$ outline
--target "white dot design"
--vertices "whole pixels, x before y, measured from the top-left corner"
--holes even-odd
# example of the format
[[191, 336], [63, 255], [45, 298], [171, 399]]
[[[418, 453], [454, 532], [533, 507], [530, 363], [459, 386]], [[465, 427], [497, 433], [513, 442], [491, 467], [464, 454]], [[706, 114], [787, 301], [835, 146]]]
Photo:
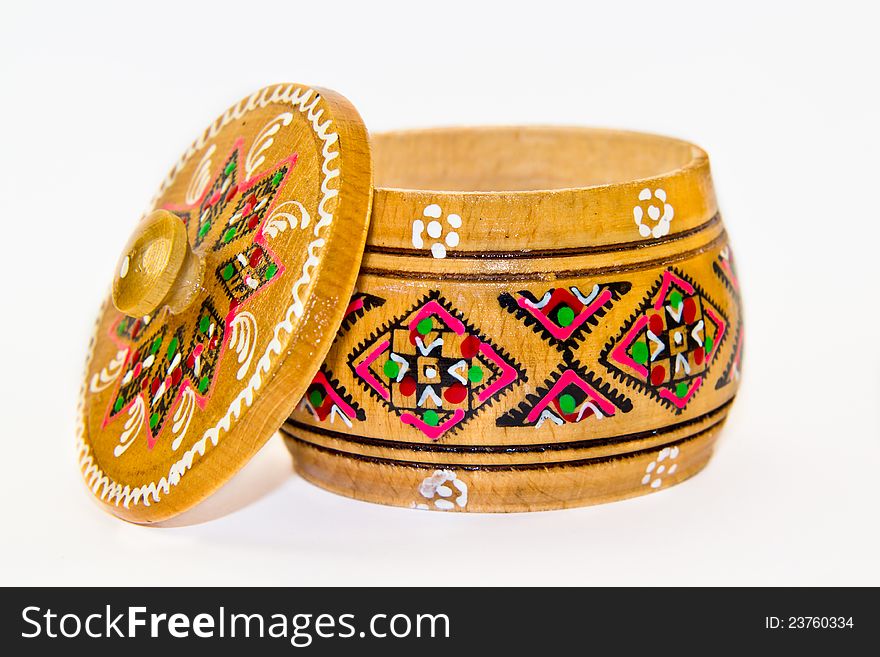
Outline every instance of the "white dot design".
[[677, 470], [677, 463], [673, 463], [678, 456], [680, 452], [678, 445], [673, 447], [665, 447], [658, 453], [657, 457], [646, 466], [645, 473], [641, 481], [641, 485], [647, 485], [654, 489], [658, 489], [662, 484], [662, 478], [665, 476], [672, 476]]
[[444, 234], [444, 225], [440, 220], [443, 215], [443, 211], [439, 204], [430, 204], [423, 209], [423, 218], [416, 218], [412, 224], [412, 243], [415, 248], [422, 249], [426, 247], [424, 236], [425, 232], [431, 240], [435, 240], [429, 247], [433, 257], [439, 259], [445, 258], [447, 254], [447, 248], [456, 248], [460, 242], [460, 236], [456, 229], [460, 229], [463, 223], [460, 215], [451, 213], [446, 216], [446, 223], [450, 229]]
[[641, 237], [646, 238], [652, 237], [657, 238], [667, 235], [670, 230], [671, 222], [674, 217], [674, 208], [667, 200], [667, 195], [664, 189], [660, 188], [653, 191], [646, 187], [641, 190], [638, 196], [639, 203], [633, 207], [633, 217]]
[[[456, 473], [451, 470], [444, 469], [435, 471], [421, 482], [418, 489], [421, 496], [433, 504], [434, 508], [446, 511], [458, 508], [465, 508], [468, 501], [468, 487], [466, 483], [457, 477]], [[423, 503], [413, 503], [413, 507], [421, 509], [427, 509], [431, 508], [429, 504]]]

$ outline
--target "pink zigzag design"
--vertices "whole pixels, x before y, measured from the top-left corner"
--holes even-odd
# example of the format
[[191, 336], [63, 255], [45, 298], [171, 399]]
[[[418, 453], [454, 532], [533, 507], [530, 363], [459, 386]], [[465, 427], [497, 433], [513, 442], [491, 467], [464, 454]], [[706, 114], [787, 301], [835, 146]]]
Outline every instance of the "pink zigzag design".
[[633, 360], [627, 352], [630, 345], [644, 326], [647, 324], [648, 320], [646, 316], [642, 315], [633, 326], [627, 335], [614, 349], [612, 353], [612, 358], [622, 364], [633, 369], [644, 377], [648, 377], [648, 369], [644, 366], [640, 365]]
[[667, 388], [661, 388], [658, 394], [663, 398], [670, 402], [680, 409], [683, 409], [699, 388], [704, 377], [700, 376], [693, 380], [693, 382], [687, 394], [683, 397], [677, 397], [672, 391]]
[[409, 329], [414, 330], [419, 322], [423, 319], [432, 315], [438, 315], [451, 330], [459, 335], [463, 334], [465, 330], [464, 324], [453, 316], [440, 304], [435, 300], [433, 300], [423, 306], [416, 316], [409, 324]]
[[400, 417], [401, 422], [416, 427], [424, 433], [432, 440], [436, 441], [443, 433], [463, 420], [465, 415], [463, 409], [456, 409], [451, 418], [442, 424], [435, 426], [429, 425], [413, 414], [409, 413], [403, 413]]
[[378, 392], [383, 399], [390, 400], [390, 392], [387, 387], [378, 380], [372, 373], [369, 368], [372, 363], [386, 350], [390, 347], [390, 341], [387, 339], [381, 343], [369, 354], [367, 358], [363, 361], [355, 368], [355, 372], [366, 382]]
[[324, 388], [333, 401], [335, 405], [339, 407], [349, 418], [357, 418], [357, 412], [338, 395], [331, 385], [324, 373], [319, 371], [314, 378], [313, 383], [320, 383]]
[[661, 309], [665, 301], [669, 288], [673, 283], [690, 295], [694, 294], [695, 288], [688, 282], [669, 271], [663, 272], [663, 283], [653, 306], [655, 310]]
[[484, 402], [498, 392], [516, 380], [518, 376], [517, 371], [502, 360], [491, 346], [485, 342], [481, 342], [480, 347], [480, 352], [501, 368], [502, 373], [492, 385], [488, 386], [477, 395], [479, 402]]
[[572, 334], [579, 327], [600, 308], [611, 299], [612, 295], [609, 289], [605, 289], [592, 304], [583, 310], [568, 327], [560, 327], [554, 324], [542, 312], [535, 312], [535, 308], [528, 300], [523, 297], [517, 298], [517, 304], [522, 308], [526, 310], [555, 338], [562, 341], [567, 340]]
[[616, 409], [605, 397], [594, 388], [583, 380], [577, 373], [570, 369], [565, 371], [556, 383], [544, 397], [543, 401], [537, 405], [527, 416], [526, 421], [531, 423], [538, 419], [541, 413], [557, 395], [562, 390], [571, 384], [577, 385], [582, 390], [598, 405], [607, 416], [613, 415]]

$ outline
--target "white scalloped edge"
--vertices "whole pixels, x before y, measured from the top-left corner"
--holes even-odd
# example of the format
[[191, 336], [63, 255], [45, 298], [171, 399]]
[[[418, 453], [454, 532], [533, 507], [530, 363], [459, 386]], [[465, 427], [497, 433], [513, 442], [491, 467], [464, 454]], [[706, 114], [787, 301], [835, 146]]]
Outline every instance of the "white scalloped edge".
[[[204, 455], [207, 449], [218, 444], [223, 431], [228, 432], [233, 421], [241, 415], [243, 403], [248, 408], [253, 402], [253, 393], [261, 388], [263, 374], [269, 372], [272, 357], [280, 353], [282, 347], [279, 338], [282, 332], [293, 333], [291, 317], [302, 315], [303, 305], [298, 291], [310, 281], [316, 251], [326, 243], [319, 233], [332, 223], [333, 215], [326, 210], [326, 204], [338, 194], [338, 189], [329, 187], [329, 183], [340, 175], [338, 167], [330, 169], [330, 165], [339, 155], [337, 144], [338, 134], [329, 130], [332, 118], [320, 123], [324, 110], [316, 108], [322, 97], [316, 90], [295, 85], [280, 85], [260, 90], [231, 108], [214, 122], [186, 151], [162, 183], [151, 204], [153, 208], [163, 193], [173, 182], [192, 156], [229, 123], [242, 117], [246, 112], [275, 103], [287, 103], [305, 115], [319, 139], [323, 142], [322, 197], [318, 205], [320, 219], [314, 228], [315, 239], [308, 246], [309, 257], [291, 291], [293, 301], [286, 311], [284, 319], [274, 327], [273, 336], [246, 385], [233, 400], [224, 416], [170, 467], [168, 474], [157, 482], [151, 482], [134, 487], [125, 486], [113, 480], [99, 468], [85, 440], [85, 401], [88, 387], [83, 383], [77, 413], [77, 453], [84, 479], [94, 494], [103, 500], [125, 508], [142, 503], [146, 506], [159, 502], [163, 494], [168, 494], [191, 468], [196, 458]], [[106, 298], [101, 307], [88, 350], [84, 380], [87, 381], [99, 327], [106, 305]]]

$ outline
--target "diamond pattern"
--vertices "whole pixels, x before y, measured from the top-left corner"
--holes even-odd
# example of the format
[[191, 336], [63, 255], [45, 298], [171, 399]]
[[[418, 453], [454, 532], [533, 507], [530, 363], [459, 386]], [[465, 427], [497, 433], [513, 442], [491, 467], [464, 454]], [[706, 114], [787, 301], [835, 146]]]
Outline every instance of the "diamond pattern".
[[727, 332], [728, 320], [722, 312], [695, 283], [682, 273], [670, 269], [665, 272], [617, 337], [608, 344], [599, 359], [613, 374], [654, 397], [676, 413], [682, 412], [699, 390]]
[[349, 356], [349, 364], [359, 382], [388, 408], [399, 416], [401, 422], [416, 429], [431, 440], [437, 440], [445, 434], [456, 430], [515, 385], [526, 380], [525, 373], [520, 365], [463, 318], [437, 291], [433, 291], [404, 314], [379, 329]]

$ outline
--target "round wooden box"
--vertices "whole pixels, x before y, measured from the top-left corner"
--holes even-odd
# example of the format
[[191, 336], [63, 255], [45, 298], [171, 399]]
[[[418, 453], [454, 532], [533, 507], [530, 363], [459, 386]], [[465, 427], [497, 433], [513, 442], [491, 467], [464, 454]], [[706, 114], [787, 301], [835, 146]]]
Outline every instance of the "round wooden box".
[[637, 133], [567, 128], [482, 128], [400, 132], [373, 136], [374, 191], [369, 234], [357, 284], [334, 344], [299, 405], [282, 428], [297, 472], [321, 487], [362, 500], [436, 510], [500, 512], [552, 509], [603, 502], [656, 491], [692, 476], [706, 465], [737, 390], [743, 344], [739, 287], [725, 230], [718, 211], [706, 154], [696, 146], [673, 139]]
[[370, 136], [356, 110], [343, 96], [325, 89], [287, 84], [264, 88], [226, 110], [175, 164], [123, 251], [89, 351], [78, 428], [78, 462], [91, 492], [109, 511], [133, 522], [158, 522], [190, 508], [220, 488], [281, 426], [298, 472], [318, 485], [359, 499], [428, 509], [464, 511], [522, 511], [590, 504], [655, 491], [693, 475], [706, 464], [737, 389], [743, 339], [738, 284], [703, 150], [679, 140], [633, 133], [563, 128], [449, 129]]

